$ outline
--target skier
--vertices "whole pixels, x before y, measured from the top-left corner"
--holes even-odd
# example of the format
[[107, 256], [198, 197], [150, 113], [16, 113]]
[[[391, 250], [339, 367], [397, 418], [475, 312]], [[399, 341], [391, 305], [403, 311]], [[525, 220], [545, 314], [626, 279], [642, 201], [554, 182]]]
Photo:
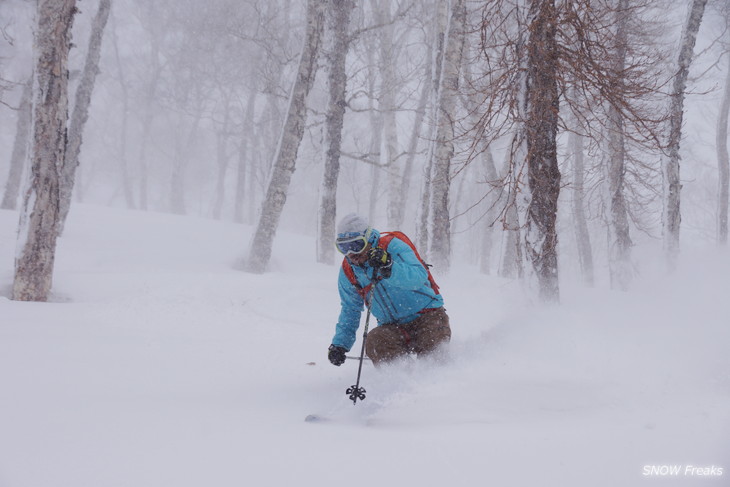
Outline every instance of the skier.
[[329, 348], [328, 358], [332, 364], [339, 366], [346, 360], [346, 354], [354, 344], [363, 306], [368, 306], [372, 314], [378, 320], [378, 326], [368, 333], [366, 340], [366, 355], [377, 365], [411, 353], [421, 356], [435, 351], [449, 342], [451, 333], [448, 316], [443, 307], [443, 299], [427, 267], [408, 238], [400, 232], [392, 232], [383, 234], [370, 227], [366, 219], [352, 212], [344, 217], [338, 225], [337, 248], [345, 256], [339, 273], [338, 284], [341, 303], [341, 310], [334, 337]]

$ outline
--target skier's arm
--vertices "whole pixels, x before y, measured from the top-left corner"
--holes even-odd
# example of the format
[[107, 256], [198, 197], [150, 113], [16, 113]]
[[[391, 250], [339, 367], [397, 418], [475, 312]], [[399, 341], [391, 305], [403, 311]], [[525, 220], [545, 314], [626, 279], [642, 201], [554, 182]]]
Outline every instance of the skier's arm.
[[340, 270], [338, 281], [338, 285], [341, 304], [341, 310], [332, 344], [342, 347], [349, 351], [352, 347], [356, 340], [356, 334], [359, 324], [364, 304], [362, 299], [353, 285], [346, 277], [343, 270]]

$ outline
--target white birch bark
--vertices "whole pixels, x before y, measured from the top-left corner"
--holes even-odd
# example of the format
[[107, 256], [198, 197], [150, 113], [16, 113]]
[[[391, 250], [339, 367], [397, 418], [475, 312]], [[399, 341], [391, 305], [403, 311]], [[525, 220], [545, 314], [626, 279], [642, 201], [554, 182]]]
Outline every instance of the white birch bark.
[[325, 4], [325, 0], [309, 0], [307, 4], [307, 20], [306, 33], [296, 78], [291, 93], [289, 106], [278, 147], [266, 196], [260, 214], [247, 261], [247, 268], [250, 272], [261, 273], [265, 271], [271, 256], [273, 242], [281, 215], [286, 201], [291, 177], [294, 171], [298, 149], [304, 133], [304, 126], [306, 119], [306, 100], [315, 78], [317, 54], [320, 46]]
[[728, 117], [730, 109], [730, 65], [728, 68], [724, 91], [720, 109], [716, 138], [716, 145], [718, 164], [718, 197], [717, 220], [717, 240], [720, 245], [727, 245], [728, 235], [728, 216], [729, 194], [730, 162], [728, 154], [728, 147], [727, 143], [728, 133]]
[[0, 203], [0, 209], [5, 209], [14, 210], [17, 208], [18, 198], [25, 168], [31, 124], [32, 90], [33, 81], [31, 77], [24, 85], [20, 103], [18, 110], [18, 116], [16, 126], [16, 133], [10, 163], [10, 167], [3, 197], [2, 203]]
[[484, 220], [481, 224], [481, 236], [479, 254], [479, 266], [480, 272], [487, 275], [491, 273], [491, 259], [493, 247], [494, 227], [494, 223], [496, 219], [496, 211], [497, 203], [500, 198], [502, 191], [494, 186], [498, 183], [499, 178], [491, 151], [489, 147], [485, 147], [481, 156], [483, 164], [483, 175], [484, 179], [487, 183], [487, 189], [490, 193], [489, 197], [485, 200], [486, 211], [484, 216]]
[[380, 160], [381, 164], [386, 167], [388, 201], [387, 210], [387, 216], [388, 228], [397, 229], [401, 227], [403, 220], [403, 207], [400, 202], [404, 197], [403, 193], [400, 167], [397, 163], [398, 139], [398, 134], [396, 122], [396, 91], [397, 93], [394, 37], [394, 25], [392, 21], [391, 0], [379, 0], [375, 16], [375, 20], [377, 24], [383, 25], [378, 36], [379, 42], [379, 62], [381, 78], [379, 97], [379, 108], [382, 114], [383, 128], [382, 138], [384, 145]]
[[573, 193], [572, 208], [578, 256], [584, 283], [592, 287], [594, 283], [594, 271], [592, 249], [585, 212], [585, 177], [584, 144], [583, 136], [576, 132], [580, 130], [578, 122], [574, 119], [575, 128], [570, 133], [568, 142], [573, 164], [573, 182], [572, 187]]
[[[485, 208], [484, 212], [479, 223], [481, 227], [478, 257], [480, 273], [490, 274], [495, 229], [494, 224], [498, 218], [498, 204], [504, 193], [504, 186], [501, 184], [499, 174], [496, 167], [491, 149], [486, 142], [479, 142], [480, 157], [482, 164], [482, 181], [485, 181], [486, 194], [483, 198], [483, 202], [481, 206]], [[464, 103], [467, 108], [472, 129], [475, 133], [475, 137], [483, 139], [485, 128], [478, 108], [480, 104], [475, 91], [470, 89]], [[475, 86], [471, 68], [471, 62], [464, 56], [462, 60], [462, 67], [463, 77], [467, 86], [471, 87]], [[469, 53], [468, 37], [464, 37], [464, 51]]]
[[230, 131], [230, 106], [228, 96], [223, 96], [223, 120], [222, 125], [216, 134], [216, 156], [217, 166], [216, 193], [213, 208], [213, 219], [220, 219], [222, 216], [223, 207], [225, 200], [225, 189], [226, 177], [228, 170], [228, 162], [229, 158], [228, 151], [228, 142]]
[[430, 123], [428, 152], [424, 169], [424, 177], [422, 185], [417, 222], [417, 231], [416, 244], [420, 250], [421, 255], [426, 259], [430, 259], [430, 231], [429, 226], [432, 203], [432, 192], [433, 168], [434, 164], [439, 114], [439, 96], [441, 92], [441, 81], [448, 26], [448, 0], [436, 0], [436, 10], [434, 20], [434, 41], [432, 45], [430, 93]]
[[459, 76], [464, 44], [464, 35], [466, 16], [466, 11], [463, 0], [453, 0], [445, 45], [439, 90], [438, 117], [436, 121], [437, 129], [435, 142], [431, 201], [432, 205], [431, 216], [432, 220], [431, 233], [430, 257], [434, 264], [443, 272], [449, 270], [451, 253], [451, 234], [449, 208], [449, 198], [451, 179], [451, 163], [455, 150], [454, 145], [456, 110], [456, 105], [459, 93]]
[[668, 147], [668, 154], [663, 159], [662, 169], [663, 181], [663, 232], [664, 248], [667, 258], [668, 266], [671, 271], [675, 268], [678, 255], [681, 217], [680, 204], [681, 183], [680, 178], [680, 145], [682, 130], [684, 99], [687, 79], [697, 35], [704, 12], [707, 0], [692, 0], [690, 6], [680, 41], [677, 69], [673, 82], [670, 101], [670, 121]]
[[[606, 196], [605, 202], [608, 213], [608, 254], [611, 288], [627, 291], [633, 276], [632, 264], [630, 260], [632, 243], [630, 237], [628, 211], [624, 191], [624, 176], [626, 169], [626, 153], [624, 137], [624, 122], [622, 114], [615, 106], [611, 104], [608, 115], [608, 156], [604, 167]], [[612, 69], [614, 77], [620, 81], [621, 73], [625, 70], [626, 60], [628, 9], [628, 0], [618, 0], [616, 15], [616, 47], [614, 51], [615, 58]]]
[[412, 128], [405, 162], [402, 177], [402, 186], [400, 192], [400, 196], [396, 203], [399, 207], [397, 214], [401, 216], [401, 221], [394, 221], [395, 226], [390, 228], [400, 228], [403, 223], [403, 218], [405, 213], [413, 175], [413, 167], [425, 117], [430, 89], [430, 84], [432, 64], [427, 62], [425, 68], [425, 76], [418, 103], [414, 124]]
[[[241, 136], [238, 154], [237, 175], [235, 194], [234, 213], [234, 221], [238, 223], [243, 223], [245, 219], [245, 202], [247, 190], [247, 172], [250, 177], [250, 172], [253, 165], [251, 161], [252, 157], [249, 148], [254, 137], [254, 118], [257, 95], [255, 90], [251, 90], [247, 103], [244, 119], [244, 125]], [[252, 175], [249, 179], [253, 180]]]
[[117, 75], [122, 96], [122, 109], [121, 130], [119, 140], [119, 159], [123, 190], [127, 207], [131, 209], [135, 208], [134, 194], [133, 190], [132, 181], [130, 177], [127, 156], [129, 114], [130, 110], [129, 105], [129, 91], [119, 50], [119, 44], [116, 31], [116, 25], [113, 15], [110, 19], [112, 23], [112, 45], [117, 66]]
[[71, 28], [76, 11], [75, 0], [39, 0], [37, 8], [37, 24], [34, 43], [36, 60], [34, 76], [34, 102], [32, 110], [33, 116], [30, 150], [30, 170], [21, 211], [15, 263], [15, 274], [12, 296], [14, 300], [29, 301], [47, 301], [51, 289], [58, 232], [61, 176], [60, 172], [66, 151], [68, 106], [68, 72], [67, 67], [71, 36]]
[[89, 108], [97, 74], [99, 70], [102, 38], [111, 7], [111, 0], [100, 0], [99, 8], [92, 24], [89, 46], [80, 82], [77, 88], [74, 107], [69, 125], [67, 146], [61, 174], [59, 221], [59, 235], [63, 233], [65, 223], [70, 207], [76, 172], [78, 166], [84, 128], [88, 119]]
[[328, 7], [327, 37], [328, 79], [329, 99], [324, 128], [324, 171], [320, 195], [319, 220], [319, 239], [317, 261], [321, 263], [334, 264], [334, 247], [336, 216], [336, 202], [340, 163], [340, 157], [346, 101], [345, 97], [347, 80], [346, 61], [349, 44], [348, 33], [352, 3], [348, 0], [330, 0]]
[[[516, 122], [513, 136], [505, 165], [507, 181], [506, 187], [507, 191], [503, 222], [502, 255], [499, 268], [499, 276], [510, 278], [524, 278], [526, 265], [524, 260], [522, 222], [525, 217], [530, 200], [529, 193], [529, 187], [522, 182], [526, 173], [527, 155], [526, 132], [525, 122], [528, 115], [528, 67], [527, 44], [529, 37], [529, 23], [518, 25], [518, 36], [515, 49], [519, 65], [515, 82], [517, 87], [516, 100]], [[520, 2], [518, 6], [519, 10], [527, 8]]]
[[[504, 212], [502, 254], [499, 270], [499, 276], [509, 278], [523, 278], [524, 272], [522, 241], [522, 227], [519, 215], [525, 213], [524, 208], [526, 199], [521, 194], [523, 186], [522, 181], [526, 157], [524, 124], [519, 122], [514, 134], [506, 163], [509, 173], [507, 187], [506, 206]], [[524, 74], [521, 74], [519, 82], [520, 86], [520, 94], [518, 98], [519, 107], [524, 107], [526, 87]]]

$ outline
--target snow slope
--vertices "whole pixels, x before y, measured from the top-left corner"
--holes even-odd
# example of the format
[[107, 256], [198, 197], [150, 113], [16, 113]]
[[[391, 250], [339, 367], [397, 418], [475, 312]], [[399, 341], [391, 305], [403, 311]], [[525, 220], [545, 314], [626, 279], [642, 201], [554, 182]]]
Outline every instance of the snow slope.
[[[366, 400], [354, 407], [343, 392], [355, 379], [357, 364], [349, 361], [339, 369], [327, 363], [326, 352], [339, 309], [335, 267], [313, 264], [314, 239], [280, 232], [275, 247], [272, 273], [254, 276], [235, 269], [249, 242], [250, 228], [229, 223], [80, 205], [74, 207], [58, 250], [53, 303], [10, 302], [17, 213], [0, 210], [0, 487], [62, 487], [400, 485], [583, 486], [730, 485], [730, 332], [729, 325], [730, 255], [707, 250], [687, 258], [673, 277], [644, 278], [630, 294], [585, 289], [564, 282], [562, 306], [544, 307], [531, 302], [517, 283], [461, 269], [437, 278], [445, 297], [454, 332], [451, 361], [444, 365], [410, 360], [377, 370], [365, 363], [362, 384], [368, 391]], [[644, 467], [682, 465], [678, 476], [646, 476]], [[689, 465], [724, 469], [721, 476], [684, 475]], [[315, 425], [303, 420], [313, 412], [332, 419]]]

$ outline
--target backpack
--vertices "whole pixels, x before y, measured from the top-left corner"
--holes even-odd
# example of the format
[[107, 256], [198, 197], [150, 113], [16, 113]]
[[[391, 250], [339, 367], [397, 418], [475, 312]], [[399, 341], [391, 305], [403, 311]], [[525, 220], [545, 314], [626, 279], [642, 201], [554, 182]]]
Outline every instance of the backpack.
[[[407, 244], [413, 251], [419, 262], [423, 265], [427, 272], [429, 282], [435, 294], [440, 294], [439, 287], [436, 283], [430, 271], [430, 265], [425, 262], [421, 257], [412, 241], [402, 232], [398, 231], [383, 232], [378, 242], [378, 247], [386, 250], [393, 238], [397, 238]], [[365, 302], [368, 294], [373, 285], [372, 282], [363, 288], [358, 282], [353, 269], [347, 258], [343, 258], [342, 267], [345, 275], [357, 290], [358, 293]]]

